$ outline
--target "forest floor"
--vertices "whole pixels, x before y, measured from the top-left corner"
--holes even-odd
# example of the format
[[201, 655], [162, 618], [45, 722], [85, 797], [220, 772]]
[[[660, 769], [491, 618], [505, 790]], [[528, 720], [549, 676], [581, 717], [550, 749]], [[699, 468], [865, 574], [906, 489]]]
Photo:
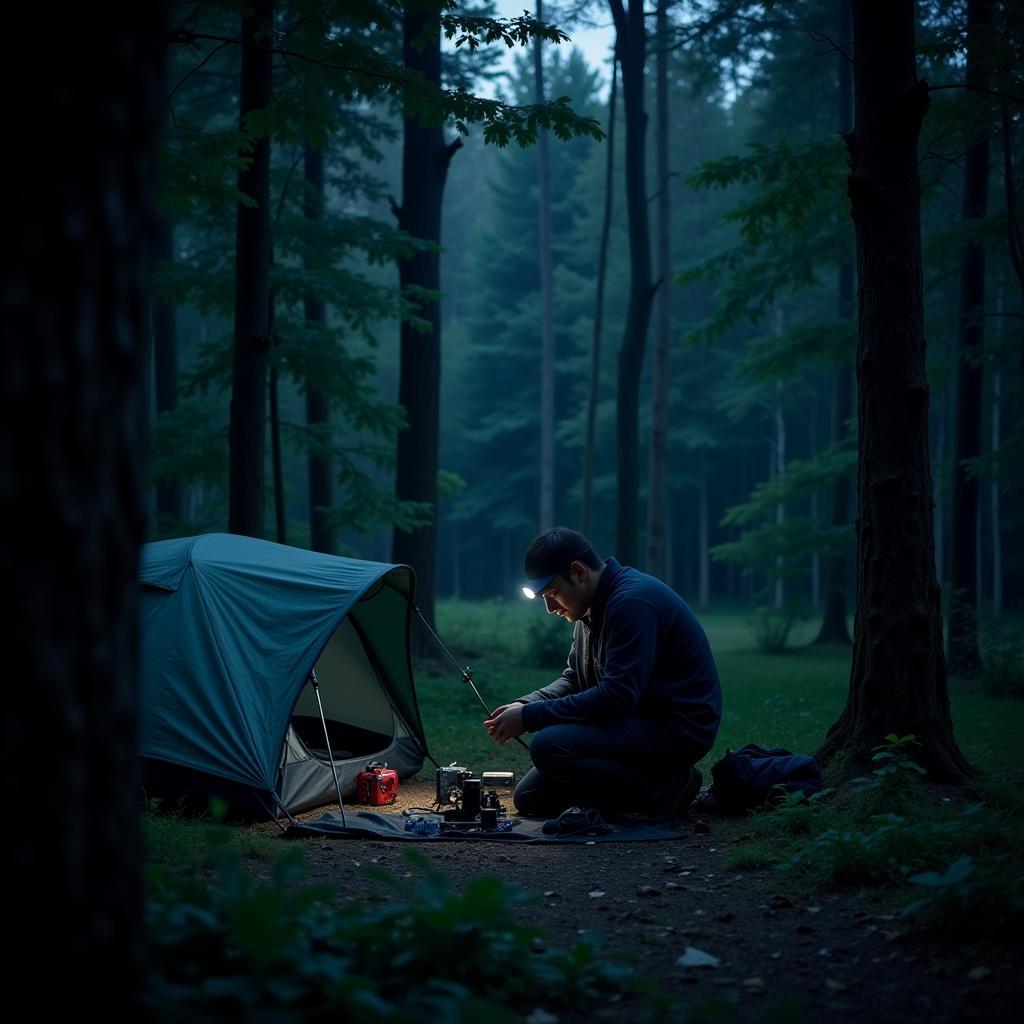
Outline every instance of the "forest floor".
[[[689, 1011], [673, 1020], [757, 1022], [818, 1021], [883, 1024], [1016, 1021], [1024, 1002], [1024, 976], [1019, 939], [1010, 946], [983, 935], [965, 944], [956, 934], [925, 933], [908, 927], [882, 889], [832, 887], [803, 895], [770, 867], [739, 870], [729, 866], [729, 853], [750, 839], [748, 820], [710, 815], [680, 825], [678, 839], [653, 842], [549, 845], [435, 840], [413, 844], [457, 888], [476, 875], [492, 875], [524, 888], [535, 900], [514, 913], [545, 932], [538, 944], [565, 947], [599, 936], [603, 955], [624, 959]], [[372, 901], [387, 899], [359, 869], [372, 864], [396, 876], [411, 877], [417, 869], [402, 855], [407, 843], [353, 839], [307, 841], [311, 881], [333, 885], [341, 900]], [[628, 994], [597, 1010], [574, 1012], [537, 1003], [513, 1008], [535, 1024], [591, 1020], [634, 1021], [641, 1007]], [[405, 781], [393, 811], [430, 805], [434, 795], [430, 780]], [[690, 948], [717, 958], [717, 967], [685, 967], [678, 962]]]

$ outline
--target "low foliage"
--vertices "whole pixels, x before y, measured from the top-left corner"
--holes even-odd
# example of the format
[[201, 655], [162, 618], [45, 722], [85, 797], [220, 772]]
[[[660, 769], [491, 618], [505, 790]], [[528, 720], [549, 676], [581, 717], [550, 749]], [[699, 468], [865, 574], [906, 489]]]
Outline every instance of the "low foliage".
[[207, 833], [211, 857], [218, 869], [213, 879], [152, 864], [148, 878], [148, 907], [154, 1013], [165, 1020], [233, 1019], [287, 1021], [342, 1019], [356, 1021], [516, 1021], [521, 1019], [505, 1007], [512, 1004], [585, 1007], [616, 992], [642, 995], [653, 1014], [667, 1008], [659, 996], [626, 965], [602, 957], [594, 944], [581, 942], [569, 949], [544, 949], [540, 929], [520, 922], [514, 910], [532, 897], [494, 877], [474, 877], [459, 892], [419, 854], [405, 853], [417, 873], [409, 881], [375, 868], [365, 869], [368, 892], [387, 894], [385, 899], [341, 900], [331, 888], [302, 884], [307, 869], [302, 850], [294, 847], [274, 864], [271, 880], [261, 881], [245, 870], [226, 833]]

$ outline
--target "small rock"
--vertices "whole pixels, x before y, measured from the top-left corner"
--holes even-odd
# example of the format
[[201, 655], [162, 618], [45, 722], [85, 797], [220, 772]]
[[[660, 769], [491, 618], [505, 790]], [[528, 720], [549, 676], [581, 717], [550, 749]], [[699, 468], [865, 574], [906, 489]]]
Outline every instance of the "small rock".
[[560, 1018], [540, 1008], [535, 1008], [525, 1019], [527, 1024], [556, 1024]]
[[717, 914], [715, 918], [717, 922], [726, 923], [730, 923], [735, 919], [735, 915], [730, 912], [722, 912], [724, 913]]
[[699, 967], [716, 968], [720, 966], [720, 959], [696, 947], [687, 946], [682, 954], [676, 961], [676, 966], [689, 967]]
[[605, 892], [599, 889], [595, 889], [588, 892], [588, 896], [591, 898], [600, 898], [605, 896]]
[[762, 994], [766, 991], [767, 987], [763, 978], [759, 976], [755, 976], [750, 978], [744, 979], [741, 983], [741, 987], [745, 990], [753, 994]]
[[814, 914], [818, 914], [821, 910], [821, 906], [806, 906], [804, 909], [809, 913]]
[[652, 886], [648, 885], [643, 885], [637, 891], [637, 896], [647, 898], [658, 897], [660, 894], [659, 890]]
[[768, 896], [768, 906], [772, 909], [781, 909], [790, 908], [794, 906], [793, 900], [785, 894], [781, 893], [775, 893]]
[[781, 958], [781, 951], [775, 951], [768, 956], [771, 959], [777, 960]]
[[972, 981], [978, 981], [983, 980], [992, 974], [991, 968], [983, 966], [975, 968], [968, 972], [967, 978]]
[[823, 957], [830, 957], [832, 952], [826, 947], [822, 947], [817, 951], [817, 955]]
[[847, 986], [841, 982], [836, 980], [825, 978], [825, 985], [828, 990], [833, 993], [840, 993], [847, 990]]
[[544, 897], [547, 898], [557, 897], [559, 895], [556, 891], [552, 890], [548, 890], [543, 893]]
[[802, 923], [796, 927], [796, 931], [801, 934], [810, 934], [814, 933], [815, 929], [811, 924]]

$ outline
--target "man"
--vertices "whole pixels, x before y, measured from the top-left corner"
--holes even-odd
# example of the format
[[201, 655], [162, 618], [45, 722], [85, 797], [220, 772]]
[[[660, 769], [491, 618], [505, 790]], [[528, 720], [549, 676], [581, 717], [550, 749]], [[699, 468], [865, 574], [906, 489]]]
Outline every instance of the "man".
[[536, 732], [531, 745], [532, 766], [514, 793], [515, 806], [524, 815], [554, 816], [573, 805], [599, 808], [603, 811], [636, 810], [662, 821], [681, 817], [700, 789], [701, 774], [694, 766], [713, 746], [721, 716], [721, 685], [707, 638], [687, 604], [660, 580], [610, 559], [602, 562], [586, 536], [560, 526], [540, 534], [525, 552], [526, 595], [542, 597], [549, 612], [576, 624], [567, 664], [559, 680], [497, 709], [483, 724], [495, 741], [502, 744], [526, 732]]

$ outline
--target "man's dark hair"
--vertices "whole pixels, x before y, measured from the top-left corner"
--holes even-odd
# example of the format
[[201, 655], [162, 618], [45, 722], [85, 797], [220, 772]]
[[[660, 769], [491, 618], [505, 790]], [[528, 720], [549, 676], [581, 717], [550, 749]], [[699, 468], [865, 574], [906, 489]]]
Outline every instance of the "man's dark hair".
[[524, 554], [524, 570], [528, 579], [537, 579], [552, 575], [560, 575], [568, 579], [567, 570], [572, 561], [579, 561], [593, 570], [598, 570], [604, 564], [588, 539], [578, 531], [563, 527], [554, 527], [540, 534], [531, 543]]

